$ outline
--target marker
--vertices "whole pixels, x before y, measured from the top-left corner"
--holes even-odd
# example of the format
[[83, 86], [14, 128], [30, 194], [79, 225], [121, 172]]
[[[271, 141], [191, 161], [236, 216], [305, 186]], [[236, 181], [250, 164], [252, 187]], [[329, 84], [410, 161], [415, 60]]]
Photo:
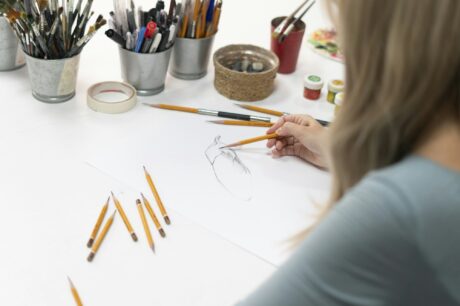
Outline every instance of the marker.
[[156, 51], [157, 50], [162, 38], [162, 34], [161, 33], [157, 33], [159, 34], [156, 34], [153, 42], [149, 50], [149, 53], [155, 53]]
[[119, 34], [112, 29], [110, 29], [105, 32], [105, 33], [107, 37], [108, 37], [117, 43], [122, 46], [125, 46], [126, 44], [126, 40]]
[[141, 50], [144, 39], [144, 37], [146, 29], [145, 27], [141, 27], [138, 33], [137, 38], [136, 46], [135, 51], [137, 53], [139, 53]]

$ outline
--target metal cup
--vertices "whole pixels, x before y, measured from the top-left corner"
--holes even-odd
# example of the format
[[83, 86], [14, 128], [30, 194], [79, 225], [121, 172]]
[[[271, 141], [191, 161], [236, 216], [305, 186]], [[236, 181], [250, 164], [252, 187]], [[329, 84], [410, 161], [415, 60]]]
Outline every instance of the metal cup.
[[25, 65], [25, 60], [24, 55], [19, 45], [18, 40], [15, 35], [8, 22], [5, 17], [0, 17], [0, 71], [5, 71], [17, 69]]
[[53, 60], [39, 59], [26, 55], [26, 59], [33, 96], [40, 101], [50, 103], [57, 103], [64, 102], [71, 99], [75, 94], [76, 83], [78, 71], [80, 55], [69, 58]]
[[121, 66], [122, 77], [124, 81], [134, 86], [136, 88], [138, 96], [148, 96], [157, 94], [163, 91], [165, 87], [165, 81], [171, 55], [172, 47], [166, 50], [158, 53], [151, 53], [146, 54], [129, 51], [120, 47], [119, 51]]
[[172, 65], [170, 70], [170, 74], [178, 79], [191, 80], [200, 79], [206, 75], [210, 58], [215, 35], [215, 34], [209, 37], [200, 39], [184, 38], [176, 38], [173, 54]]

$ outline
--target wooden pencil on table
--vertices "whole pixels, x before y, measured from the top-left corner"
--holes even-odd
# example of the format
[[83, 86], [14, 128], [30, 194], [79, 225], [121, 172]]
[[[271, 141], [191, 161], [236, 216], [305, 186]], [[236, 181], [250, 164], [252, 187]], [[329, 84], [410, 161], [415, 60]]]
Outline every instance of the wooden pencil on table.
[[281, 117], [282, 116], [288, 114], [283, 112], [260, 107], [251, 105], [243, 104], [235, 104], [238, 106], [245, 109], [250, 110], [257, 112], [268, 114]]
[[91, 251], [87, 259], [90, 263], [93, 260], [103, 241], [107, 234], [113, 223], [114, 218], [116, 214], [116, 210], [105, 224], [101, 232], [96, 239], [91, 249]]
[[137, 235], [136, 235], [130, 222], [119, 201], [112, 192], [112, 197], [114, 201], [116, 207], [124, 223], [134, 242], [137, 242], [138, 240]]
[[166, 237], [165, 231], [163, 229], [159, 221], [150, 204], [150, 203], [142, 193], [141, 192], [141, 196], [143, 200], [145, 206], [148, 212], [158, 231], [163, 238]]
[[146, 179], [153, 194], [161, 213], [167, 225], [170, 225], [170, 219], [165, 209], [161, 199], [157, 190], [150, 175], [145, 166], [143, 166]]
[[275, 133], [271, 133], [273, 134], [269, 134], [252, 138], [247, 139], [231, 144], [221, 147], [221, 149], [224, 148], [228, 148], [245, 145], [248, 144], [261, 141], [275, 138], [280, 137]]
[[149, 246], [152, 250], [154, 253], [155, 251], [154, 242], [151, 234], [150, 229], [148, 225], [144, 210], [143, 209], [141, 201], [138, 198], [136, 201], [137, 208], [143, 225], [143, 226]]
[[235, 120], [216, 120], [214, 121], [209, 121], [207, 122], [218, 124], [226, 125], [243, 126], [263, 127], [271, 127], [275, 124], [274, 123], [264, 122], [251, 121]]
[[91, 248], [97, 235], [107, 212], [110, 199], [110, 196], [101, 210], [95, 225], [93, 229], [89, 239], [87, 243], [87, 247], [90, 248]]
[[83, 306], [83, 304], [78, 292], [71, 279], [69, 278], [71, 277], [67, 277], [68, 279], [69, 284], [71, 289], [71, 292], [77, 306]]

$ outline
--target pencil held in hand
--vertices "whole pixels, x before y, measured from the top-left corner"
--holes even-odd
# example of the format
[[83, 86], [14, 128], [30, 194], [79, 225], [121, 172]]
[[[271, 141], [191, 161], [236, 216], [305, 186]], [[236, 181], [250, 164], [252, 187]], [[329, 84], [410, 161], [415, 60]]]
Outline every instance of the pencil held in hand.
[[87, 243], [87, 247], [90, 248], [91, 248], [97, 235], [107, 212], [110, 199], [110, 197], [109, 197], [106, 202], [101, 211], [99, 215], [95, 225], [93, 229], [89, 239]]
[[238, 142], [221, 147], [221, 149], [224, 148], [228, 148], [240, 146], [252, 143], [261, 141], [275, 138], [279, 137], [278, 134], [274, 133], [272, 134], [270, 134], [256, 137], [243, 140], [242, 140]]

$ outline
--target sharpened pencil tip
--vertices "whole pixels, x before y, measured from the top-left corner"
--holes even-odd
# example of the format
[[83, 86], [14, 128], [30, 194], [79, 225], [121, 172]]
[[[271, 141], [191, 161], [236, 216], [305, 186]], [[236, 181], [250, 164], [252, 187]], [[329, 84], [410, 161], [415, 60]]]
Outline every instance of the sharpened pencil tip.
[[74, 288], [74, 285], [70, 277], [68, 275], [67, 277], [68, 281], [70, 286], [73, 288]]
[[151, 245], [151, 248], [154, 254], [155, 254], [155, 246], [153, 245]]

